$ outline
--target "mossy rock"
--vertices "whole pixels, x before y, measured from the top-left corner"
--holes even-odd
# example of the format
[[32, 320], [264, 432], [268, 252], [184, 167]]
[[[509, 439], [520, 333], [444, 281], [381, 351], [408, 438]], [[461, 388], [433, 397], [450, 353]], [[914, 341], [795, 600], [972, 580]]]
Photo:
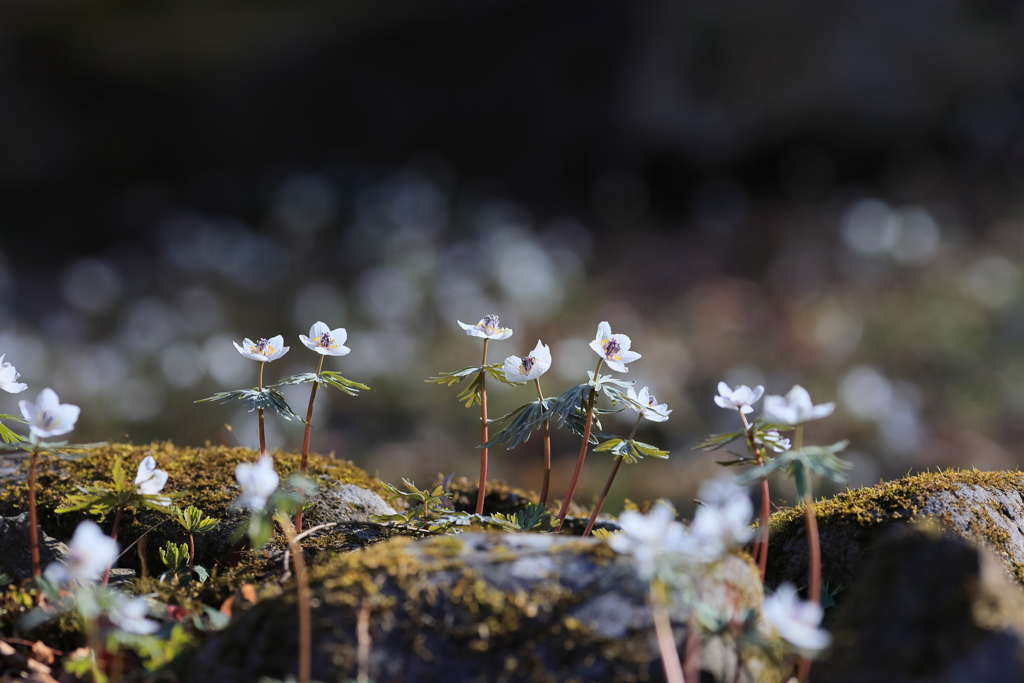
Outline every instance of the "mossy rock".
[[[502, 681], [507, 683], [585, 681], [631, 682], [664, 680], [653, 630], [647, 583], [638, 576], [634, 559], [613, 553], [602, 541], [547, 534], [470, 533], [421, 539], [395, 538], [354, 553], [338, 555], [313, 570], [313, 680], [336, 683], [356, 678], [358, 667], [357, 623], [362, 612], [369, 623], [369, 677], [378, 683], [404, 681], [458, 683]], [[281, 679], [295, 673], [298, 647], [294, 585], [287, 585], [279, 596], [262, 601], [236, 618], [225, 630], [213, 635], [187, 666], [185, 678], [192, 682], [247, 683], [265, 676]], [[704, 680], [776, 683], [784, 678], [771, 659], [779, 655], [778, 641], [769, 640], [772, 657], [750, 646], [743, 651], [744, 671], [735, 676], [737, 657], [731, 637], [708, 637], [703, 642]], [[697, 579], [703, 602], [759, 609], [763, 597], [756, 570], [745, 555], [731, 555], [719, 565], [714, 576]], [[687, 614], [678, 609], [672, 614], [677, 644], [684, 644]]]
[[[945, 531], [973, 540], [991, 549], [1018, 586], [1024, 586], [1024, 473], [1013, 471], [987, 472], [949, 469], [906, 477], [871, 487], [850, 490], [815, 503], [821, 544], [822, 578], [829, 588], [851, 585], [859, 576], [864, 558], [875, 542], [893, 527], [916, 521], [933, 520]], [[784, 509], [771, 516], [769, 555], [766, 584], [773, 587], [787, 580], [799, 586], [806, 586], [808, 555], [804, 511], [802, 507]]]
[[848, 599], [837, 608], [831, 627], [835, 641], [827, 659], [814, 665], [813, 679], [835, 683], [898, 683], [945, 682], [998, 683], [1024, 680], [1024, 597], [1008, 578], [992, 552], [958, 536], [942, 532], [935, 523], [894, 529], [876, 544], [865, 563], [861, 577], [850, 589]]
[[[40, 460], [37, 494], [38, 521], [44, 532], [58, 539], [69, 539], [79, 522], [89, 516], [83, 512], [58, 514], [54, 511], [67, 503], [66, 496], [75, 491], [75, 486], [109, 482], [114, 462], [119, 458], [131, 477], [144, 457], [152, 455], [160, 468], [169, 473], [165, 491], [184, 493], [174, 503], [181, 507], [193, 505], [222, 521], [212, 532], [196, 535], [197, 563], [209, 567], [222, 562], [234, 544], [234, 531], [247, 520], [247, 512], [230, 507], [240, 492], [234, 477], [236, 464], [256, 461], [258, 454], [250, 449], [208, 445], [200, 448], [178, 447], [169, 442], [156, 442], [147, 445], [113, 444], [94, 449], [81, 459], [68, 462], [47, 456]], [[370, 515], [387, 507], [377, 495], [387, 492], [378, 482], [352, 463], [317, 454], [309, 454], [308, 472], [321, 489], [317, 505], [305, 515], [304, 526], [308, 528], [324, 522], [341, 521], [368, 521]], [[147, 531], [144, 556], [150, 573], [160, 573], [163, 569], [157, 550], [167, 541], [186, 542], [188, 536], [171, 518], [152, 510], [125, 510], [118, 539], [124, 549]], [[26, 458], [17, 468], [7, 467], [0, 482], [0, 516], [14, 516], [27, 509], [27, 479], [28, 463]], [[278, 452], [273, 454], [276, 470], [283, 476], [299, 469], [300, 455]], [[140, 554], [134, 550], [121, 557], [119, 565], [142, 571]], [[100, 523], [109, 534], [112, 519], [108, 518]], [[358, 546], [360, 538], [353, 535], [352, 544]]]

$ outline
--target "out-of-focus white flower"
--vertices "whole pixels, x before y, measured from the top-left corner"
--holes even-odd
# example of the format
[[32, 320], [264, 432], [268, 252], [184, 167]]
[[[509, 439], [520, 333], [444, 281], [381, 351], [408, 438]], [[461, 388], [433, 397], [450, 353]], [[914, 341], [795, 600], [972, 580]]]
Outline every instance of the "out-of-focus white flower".
[[814, 406], [808, 392], [802, 386], [796, 385], [784, 396], [772, 395], [765, 397], [764, 408], [766, 417], [772, 421], [795, 425], [825, 417], [834, 412], [835, 402]]
[[684, 546], [685, 528], [681, 523], [675, 520], [675, 511], [668, 505], [658, 501], [646, 515], [630, 510], [625, 511], [620, 515], [619, 522], [622, 531], [609, 536], [608, 544], [616, 552], [633, 555], [636, 559], [641, 574], [650, 579], [656, 572], [658, 561], [667, 553], [679, 552]]
[[791, 583], [784, 583], [777, 588], [774, 594], [764, 600], [762, 611], [764, 617], [778, 632], [781, 637], [805, 656], [809, 656], [828, 647], [832, 641], [831, 633], [819, 627], [824, 613], [819, 604], [800, 600], [796, 589]]
[[694, 518], [688, 530], [688, 549], [695, 558], [707, 562], [714, 561], [727, 551], [743, 545], [752, 538], [753, 532], [749, 527], [753, 513], [753, 506], [745, 488], [736, 484], [732, 476], [720, 476], [703, 483], [697, 495], [703, 504], [696, 509]]
[[745, 385], [739, 385], [732, 389], [724, 382], [720, 382], [718, 386], [719, 395], [714, 398], [717, 405], [723, 408], [735, 410], [740, 410], [744, 415], [753, 411], [752, 405], [760, 399], [764, 392], [763, 386], [759, 385], [753, 389]]
[[236, 342], [232, 342], [239, 353], [248, 358], [262, 362], [267, 362], [275, 360], [287, 353], [290, 347], [284, 345], [284, 341], [282, 335], [278, 335], [268, 340], [261, 337], [256, 343], [248, 338], [244, 338], [242, 346]]
[[38, 396], [35, 403], [22, 399], [19, 404], [23, 416], [30, 427], [30, 432], [40, 438], [45, 438], [65, 434], [73, 430], [80, 413], [80, 407], [70, 404], [61, 404], [57, 395], [51, 388], [45, 388]]
[[122, 598], [115, 601], [108, 611], [109, 618], [117, 627], [125, 632], [142, 635], [149, 635], [159, 630], [160, 624], [153, 620], [146, 618], [148, 613], [148, 599], [140, 596], [127, 601]]
[[649, 394], [649, 389], [645, 386], [637, 394], [631, 386], [627, 390], [627, 398], [634, 403], [629, 404], [636, 412], [641, 412], [646, 419], [657, 422], [662, 422], [667, 421], [672, 410], [667, 407], [667, 404], [658, 404], [655, 396]]
[[539, 340], [531, 355], [521, 359], [514, 355], [505, 359], [503, 369], [506, 379], [510, 382], [522, 383], [536, 379], [545, 373], [551, 367], [551, 355], [549, 347]]
[[65, 563], [56, 562], [49, 565], [45, 571], [45, 576], [51, 581], [58, 584], [71, 582], [86, 583], [98, 581], [103, 573], [114, 563], [118, 554], [118, 545], [115, 540], [105, 535], [97, 524], [88, 519], [78, 525], [69, 544], [69, 551]]
[[783, 452], [791, 448], [791, 443], [789, 438], [782, 438], [777, 429], [770, 429], [756, 435], [754, 440], [756, 445], [768, 448], [777, 453]]
[[160, 492], [163, 488], [168, 478], [168, 473], [157, 468], [156, 462], [154, 456], [147, 456], [139, 465], [135, 482], [138, 492], [147, 495], [154, 495]]
[[8, 362], [4, 362], [5, 354], [0, 355], [0, 389], [10, 393], [19, 393], [27, 388], [27, 384], [17, 382], [20, 375], [12, 364]]
[[268, 499], [277, 488], [280, 480], [278, 475], [274, 469], [272, 458], [268, 455], [262, 455], [256, 463], [241, 463], [236, 466], [236, 480], [242, 489], [242, 494], [235, 503], [242, 507], [248, 507], [253, 511], [265, 508]]
[[318, 321], [310, 328], [309, 336], [299, 335], [300, 340], [306, 347], [323, 355], [340, 356], [347, 355], [351, 350], [343, 344], [347, 338], [347, 332], [345, 328], [337, 328], [331, 331], [325, 323]]
[[488, 339], [501, 340], [509, 338], [513, 333], [512, 329], [500, 327], [499, 318], [497, 315], [488, 315], [475, 325], [470, 325], [457, 321], [460, 326], [465, 330], [467, 335]]
[[641, 358], [641, 354], [630, 350], [631, 341], [628, 336], [620, 334], [613, 334], [609, 323], [603, 320], [598, 327], [596, 337], [590, 344], [591, 348], [599, 355], [613, 371], [625, 373], [629, 371], [624, 365]]

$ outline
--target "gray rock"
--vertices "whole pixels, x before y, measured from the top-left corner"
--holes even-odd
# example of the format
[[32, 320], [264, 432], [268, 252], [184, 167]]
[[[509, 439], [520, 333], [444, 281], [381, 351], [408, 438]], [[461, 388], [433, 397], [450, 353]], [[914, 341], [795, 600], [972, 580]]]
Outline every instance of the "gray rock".
[[836, 613], [831, 625], [835, 641], [829, 658], [813, 666], [812, 679], [834, 683], [960, 683], [998, 683], [1024, 680], [1024, 596], [1007, 578], [1000, 563], [990, 551], [947, 531], [944, 535], [935, 524], [922, 529], [916, 526], [895, 531], [879, 542], [872, 551], [859, 578]]
[[[638, 576], [634, 559], [615, 554], [600, 540], [541, 534], [470, 533], [416, 540], [396, 538], [355, 553], [342, 554], [313, 572], [314, 680], [339, 683], [356, 677], [356, 617], [362, 606], [370, 611], [370, 678], [378, 683], [403, 681], [459, 683], [482, 681], [662, 681], [662, 669], [654, 636], [647, 583]], [[282, 596], [262, 601], [208, 641], [191, 662], [186, 678], [192, 682], [242, 683], [268, 676], [282, 679], [295, 671], [297, 652], [294, 592], [289, 586]], [[761, 650], [744, 649], [744, 670], [736, 677], [737, 654], [731, 637], [708, 637], [703, 644], [704, 680], [752, 682], [781, 680], [781, 674]], [[727, 557], [711, 580], [698, 579], [697, 589], [706, 603], [759, 608], [762, 594], [756, 570], [744, 555]], [[684, 643], [688, 613], [676, 606], [672, 614], [677, 644]]]
[[316, 516], [320, 523], [327, 522], [367, 522], [372, 521], [372, 515], [395, 514], [395, 510], [373, 491], [351, 484], [341, 484], [330, 486], [323, 486], [317, 497], [317, 511]]
[[[21, 581], [32, 577], [31, 557], [29, 543], [29, 535], [28, 512], [24, 512], [16, 516], [0, 518], [0, 573], [4, 573], [17, 581]], [[40, 529], [40, 564], [43, 569], [50, 563], [63, 560], [67, 555], [68, 549], [65, 544], [47, 535]]]

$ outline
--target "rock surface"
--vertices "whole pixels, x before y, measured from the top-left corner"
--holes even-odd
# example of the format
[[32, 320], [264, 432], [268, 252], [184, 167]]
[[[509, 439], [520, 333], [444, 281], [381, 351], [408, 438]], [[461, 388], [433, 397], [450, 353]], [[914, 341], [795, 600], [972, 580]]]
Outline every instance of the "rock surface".
[[[616, 555], [601, 540], [539, 534], [470, 533], [417, 540], [399, 538], [339, 557], [313, 571], [313, 680], [339, 683], [357, 676], [357, 616], [363, 609], [369, 618], [369, 677], [377, 683], [405, 681], [459, 683], [476, 682], [663, 681], [648, 602], [648, 588], [631, 557]], [[296, 670], [297, 626], [293, 587], [281, 595], [263, 601], [237, 617], [227, 629], [211, 637], [190, 663], [185, 678], [196, 683], [248, 683], [266, 676], [282, 679]], [[731, 638], [707, 637], [703, 643], [704, 680], [777, 682], [782, 676], [761, 649], [744, 649], [744, 670], [735, 677], [737, 657]], [[759, 610], [762, 594], [756, 570], [745, 556], [734, 555], [721, 562], [716, 576], [698, 587], [705, 603], [734, 603]], [[677, 609], [672, 613], [677, 644], [684, 643], [686, 614]]]
[[[1019, 585], [1024, 586], [1024, 472], [989, 472], [948, 470], [908, 477], [867, 488], [851, 490], [816, 503], [821, 544], [822, 578], [832, 588], [851, 585], [861, 573], [861, 565], [873, 544], [892, 529], [910, 522], [932, 520], [945, 530], [990, 548], [1011, 578]], [[806, 533], [802, 508], [781, 510], [772, 516], [768, 569], [765, 583], [773, 587], [787, 580], [804, 587], [808, 565]]]
[[936, 525], [900, 529], [878, 542], [865, 563], [861, 575], [831, 620], [835, 644], [828, 659], [814, 665], [811, 680], [833, 683], [961, 683], [998, 683], [1024, 680], [1024, 595], [1007, 578], [1002, 566], [990, 551], [949, 532], [941, 533]]
[[[32, 577], [31, 557], [29, 543], [28, 511], [19, 515], [11, 517], [0, 517], [0, 573], [4, 573], [18, 582]], [[42, 532], [39, 545], [40, 557], [40, 565], [43, 569], [52, 562], [64, 560], [69, 550], [66, 545]]]

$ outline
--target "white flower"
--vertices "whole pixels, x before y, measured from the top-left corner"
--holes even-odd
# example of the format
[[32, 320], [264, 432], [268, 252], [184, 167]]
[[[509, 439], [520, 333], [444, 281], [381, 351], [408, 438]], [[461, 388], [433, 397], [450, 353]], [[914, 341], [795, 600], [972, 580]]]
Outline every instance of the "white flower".
[[265, 507], [268, 499], [278, 487], [279, 477], [274, 469], [272, 458], [268, 455], [262, 455], [256, 463], [241, 463], [236, 466], [236, 479], [242, 490], [242, 495], [237, 499], [236, 504], [243, 507], [248, 507], [252, 510], [259, 510]]
[[267, 362], [275, 360], [287, 353], [290, 347], [284, 346], [284, 341], [282, 335], [278, 335], [268, 340], [263, 338], [254, 343], [250, 338], [244, 338], [242, 346], [236, 342], [232, 342], [239, 353], [248, 358], [262, 362]]
[[142, 635], [152, 634], [160, 629], [160, 623], [146, 618], [148, 611], [148, 598], [140, 596], [127, 601], [118, 594], [118, 598], [111, 606], [108, 613], [110, 620], [120, 629], [126, 632]]
[[38, 396], [35, 403], [22, 399], [19, 404], [23, 416], [29, 425], [31, 433], [40, 438], [45, 438], [65, 434], [73, 430], [80, 413], [80, 407], [70, 404], [60, 404], [57, 394], [51, 388], [45, 388]]
[[755, 444], [761, 446], [768, 448], [777, 453], [781, 453], [791, 448], [791, 443], [789, 438], [782, 438], [777, 429], [770, 429], [755, 436]]
[[5, 354], [0, 355], [0, 388], [9, 393], [19, 393], [27, 388], [26, 384], [16, 382], [20, 375], [12, 364], [4, 361]]
[[630, 510], [625, 511], [620, 515], [619, 522], [622, 531], [608, 537], [608, 545], [617, 552], [632, 555], [636, 558], [640, 573], [650, 579], [657, 571], [657, 563], [665, 554], [679, 551], [683, 546], [686, 533], [685, 527], [675, 519], [675, 511], [668, 505], [658, 501], [646, 515]]
[[345, 328], [330, 330], [326, 324], [318, 321], [310, 329], [309, 337], [303, 335], [299, 335], [300, 340], [306, 347], [323, 355], [340, 356], [347, 355], [351, 350], [343, 344], [347, 338], [347, 332]]
[[83, 583], [98, 581], [103, 573], [114, 563], [118, 554], [118, 545], [115, 540], [105, 535], [97, 524], [89, 520], [85, 520], [78, 525], [69, 544], [69, 550], [65, 564], [57, 562], [50, 564], [45, 571], [45, 576], [52, 582], [57, 584], [74, 582]]
[[629, 404], [633, 409], [642, 413], [645, 418], [657, 422], [663, 422], [667, 420], [672, 410], [667, 408], [667, 404], [658, 404], [654, 396], [649, 394], [648, 387], [644, 386], [638, 394], [630, 386], [627, 391], [627, 398], [640, 406]]
[[764, 600], [762, 611], [764, 617], [778, 632], [781, 637], [796, 648], [801, 654], [810, 655], [828, 647], [832, 641], [832, 635], [827, 631], [819, 627], [824, 613], [822, 609], [817, 603], [800, 600], [796, 589], [791, 583], [784, 583], [777, 588], [773, 595]]
[[765, 414], [769, 420], [794, 425], [828, 416], [834, 411], [835, 403], [831, 402], [814, 406], [808, 393], [802, 386], [796, 385], [784, 396], [770, 395], [765, 398], [764, 407]]
[[467, 335], [488, 339], [501, 340], [509, 338], [513, 333], [512, 329], [500, 327], [498, 315], [486, 315], [480, 322], [475, 325], [470, 325], [457, 321], [460, 326], [465, 330]]
[[531, 354], [522, 359], [514, 355], [505, 359], [503, 369], [506, 379], [510, 382], [521, 383], [537, 379], [549, 369], [551, 364], [550, 348], [539, 340]]
[[600, 356], [604, 358], [605, 362], [612, 370], [624, 373], [629, 371], [624, 365], [641, 358], [640, 354], [630, 350], [631, 341], [628, 336], [620, 334], [613, 334], [607, 321], [599, 323], [595, 340], [590, 343], [590, 347]]
[[689, 528], [689, 551], [698, 559], [705, 561], [712, 561], [719, 558], [726, 551], [743, 545], [752, 538], [753, 532], [749, 527], [753, 513], [753, 506], [745, 488], [736, 485], [733, 477], [726, 475], [704, 482], [697, 494], [703, 505], [698, 506], [693, 520]]
[[138, 468], [135, 480], [135, 484], [139, 493], [146, 495], [154, 495], [160, 492], [163, 488], [168, 478], [168, 473], [157, 468], [156, 462], [154, 456], [148, 456], [143, 459]]
[[725, 382], [720, 382], [718, 386], [719, 395], [715, 397], [715, 401], [718, 406], [728, 409], [737, 409], [746, 414], [753, 411], [752, 404], [757, 402], [764, 393], [764, 387], [759, 385], [752, 390], [747, 385], [739, 385], [732, 390]]

